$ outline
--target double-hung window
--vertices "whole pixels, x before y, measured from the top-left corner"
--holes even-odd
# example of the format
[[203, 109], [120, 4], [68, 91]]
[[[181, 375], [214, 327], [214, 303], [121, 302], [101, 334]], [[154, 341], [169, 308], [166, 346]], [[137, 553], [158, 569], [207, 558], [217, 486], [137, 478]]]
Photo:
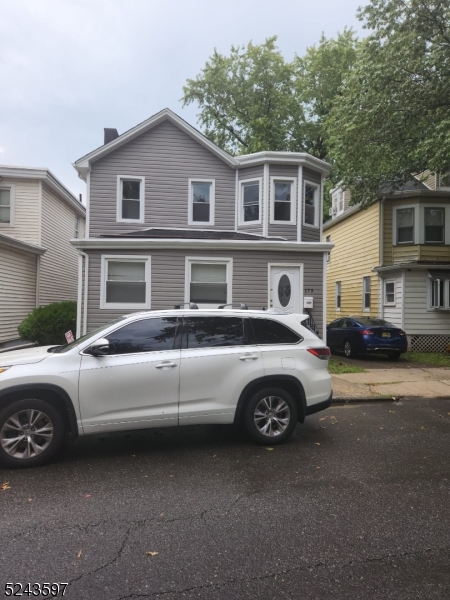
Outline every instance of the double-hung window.
[[318, 185], [313, 184], [309, 182], [304, 182], [304, 224], [310, 226], [319, 227], [319, 205], [320, 201], [319, 194], [320, 190]]
[[397, 229], [397, 244], [410, 244], [414, 243], [414, 208], [407, 208], [403, 209], [397, 209], [396, 213]]
[[363, 310], [370, 310], [371, 300], [371, 278], [369, 277], [363, 277]]
[[271, 177], [271, 223], [284, 223], [295, 224], [296, 217], [295, 212], [295, 196], [296, 180], [293, 178], [279, 178]]
[[199, 224], [208, 225], [214, 225], [215, 184], [215, 180], [191, 179], [189, 181], [189, 207], [188, 224], [191, 225]]
[[100, 308], [118, 308], [130, 309], [137, 308], [148, 309], [151, 307], [150, 290], [150, 256], [122, 256], [103, 256], [101, 268], [101, 295]]
[[425, 208], [424, 212], [425, 224], [425, 243], [436, 244], [441, 244], [445, 242], [444, 234], [445, 208]]
[[1, 186], [0, 189], [0, 225], [13, 226], [14, 224], [14, 186], [9, 186], [5, 187]]
[[384, 304], [387, 305], [395, 305], [395, 281], [393, 280], [386, 280], [384, 284]]
[[241, 224], [261, 223], [261, 179], [240, 181], [240, 214], [239, 223]]
[[431, 280], [431, 308], [443, 308], [445, 305], [445, 301], [444, 297], [445, 291], [445, 283], [449, 284], [444, 280], [436, 279]]
[[232, 259], [214, 259], [192, 258], [186, 257], [186, 266], [185, 301], [194, 303], [205, 306], [218, 306], [222, 304], [230, 304], [232, 300], [231, 280], [232, 274]]
[[120, 176], [119, 174], [117, 184], [117, 222], [135, 222], [144, 223], [144, 211], [145, 201], [144, 194], [145, 186], [145, 177]]

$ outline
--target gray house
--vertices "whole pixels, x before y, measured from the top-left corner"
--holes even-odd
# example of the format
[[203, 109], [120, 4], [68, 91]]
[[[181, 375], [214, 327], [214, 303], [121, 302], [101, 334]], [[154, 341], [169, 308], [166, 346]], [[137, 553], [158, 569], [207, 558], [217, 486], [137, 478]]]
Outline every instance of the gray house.
[[78, 335], [93, 329], [122, 314], [140, 310], [167, 309], [184, 302], [195, 302], [200, 307], [216, 307], [222, 304], [245, 303], [251, 308], [275, 307], [294, 312], [304, 312], [304, 301], [311, 307], [312, 315], [321, 333], [325, 332], [324, 285], [326, 258], [333, 244], [321, 243], [323, 180], [330, 170], [328, 164], [305, 153], [263, 152], [234, 157], [225, 152], [170, 110], [166, 109], [121, 135], [114, 129], [105, 129], [105, 144], [75, 162], [74, 167], [87, 185], [87, 213], [85, 238], [71, 241], [79, 251]]

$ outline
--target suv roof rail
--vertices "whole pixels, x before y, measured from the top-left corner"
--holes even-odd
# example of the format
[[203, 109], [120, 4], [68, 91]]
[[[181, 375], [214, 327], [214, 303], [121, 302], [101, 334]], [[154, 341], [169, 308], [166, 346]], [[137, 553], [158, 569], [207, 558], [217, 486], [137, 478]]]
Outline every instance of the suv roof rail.
[[224, 304], [217, 307], [220, 309], [223, 309], [229, 306], [231, 307], [236, 306], [240, 306], [238, 307], [242, 310], [248, 310], [248, 305], [245, 303], [232, 303], [228, 304]]
[[189, 302], [185, 302], [183, 303], [182, 303], [174, 305], [174, 309], [181, 309], [181, 307], [188, 305], [188, 308], [191, 309], [198, 309], [198, 307], [196, 303]]

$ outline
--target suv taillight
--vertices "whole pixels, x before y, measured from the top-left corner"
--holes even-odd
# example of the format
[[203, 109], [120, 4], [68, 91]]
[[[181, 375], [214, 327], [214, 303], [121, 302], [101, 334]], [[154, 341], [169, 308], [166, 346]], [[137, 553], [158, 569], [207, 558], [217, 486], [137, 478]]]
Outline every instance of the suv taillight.
[[328, 360], [330, 357], [331, 353], [330, 348], [326, 347], [320, 347], [318, 348], [307, 348], [307, 351], [315, 356], [320, 359], [324, 360]]

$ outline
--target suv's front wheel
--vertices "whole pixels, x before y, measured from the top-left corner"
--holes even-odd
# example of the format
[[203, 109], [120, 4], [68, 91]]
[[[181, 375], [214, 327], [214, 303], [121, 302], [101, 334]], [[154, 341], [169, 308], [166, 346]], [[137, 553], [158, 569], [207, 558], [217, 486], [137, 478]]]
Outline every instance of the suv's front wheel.
[[283, 443], [294, 432], [297, 422], [298, 416], [298, 412], [296, 404], [292, 397], [288, 392], [281, 388], [272, 387], [274, 388], [265, 388], [255, 393], [247, 404], [245, 415], [245, 422], [246, 428], [249, 433], [258, 443], [271, 445]]
[[11, 403], [0, 412], [0, 463], [9, 468], [21, 468], [38, 466], [49, 461], [59, 448], [64, 436], [64, 424], [60, 413], [48, 402], [38, 399], [24, 399]]

